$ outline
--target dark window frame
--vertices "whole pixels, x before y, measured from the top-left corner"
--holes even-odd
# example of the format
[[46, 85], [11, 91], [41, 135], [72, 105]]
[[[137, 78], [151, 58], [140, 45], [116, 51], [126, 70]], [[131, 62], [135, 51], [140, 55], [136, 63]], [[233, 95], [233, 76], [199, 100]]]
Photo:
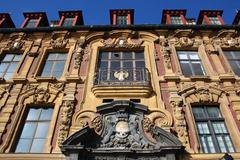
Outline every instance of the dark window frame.
[[[187, 77], [192, 76], [205, 76], [206, 74], [206, 72], [201, 59], [198, 52], [196, 51], [184, 50], [186, 51], [182, 50], [178, 50], [180, 51], [177, 51], [177, 56], [180, 64], [181, 70], [183, 75]], [[201, 66], [201, 70], [202, 74], [197, 74], [196, 71], [193, 66], [194, 62], [200, 62], [195, 64], [199, 64]], [[185, 72], [181, 63], [183, 62], [187, 62], [187, 64], [189, 64], [190, 69], [191, 73], [187, 73], [186, 70]], [[199, 58], [197, 59], [192, 59], [190, 58], [190, 54], [191, 54], [193, 53]], [[185, 59], [180, 57], [180, 54], [184, 54], [188, 57]]]
[[[227, 127], [225, 123], [225, 121], [220, 110], [219, 105], [191, 105], [192, 109], [193, 115], [195, 122], [200, 145], [201, 147], [201, 152], [206, 153], [221, 153], [230, 152], [230, 150], [225, 138], [223, 137], [229, 137], [230, 142], [232, 146], [231, 146], [233, 150], [232, 152], [235, 152], [235, 149], [233, 144]], [[225, 125], [224, 126], [224, 130], [227, 132], [221, 133], [216, 133], [215, 129], [214, 128], [214, 124], [218, 124], [216, 123]], [[208, 129], [209, 133], [199, 133], [203, 131], [200, 131], [198, 125], [199, 124], [205, 124], [203, 123], [207, 124]], [[217, 109], [220, 116], [218, 117], [211, 117], [209, 111], [210, 107], [211, 109], [215, 108]], [[197, 117], [195, 113], [194, 114], [194, 109], [196, 109], [197, 108], [201, 108], [203, 111], [203, 115], [201, 115], [201, 118]], [[220, 137], [221, 137], [223, 141], [224, 146], [226, 150], [227, 151], [221, 151], [221, 148], [217, 138]], [[209, 141], [206, 139], [209, 137], [211, 137], [215, 152], [210, 150], [214, 149], [209, 146]], [[203, 137], [203, 139], [208, 143], [203, 143], [201, 137]], [[201, 114], [199, 111], [198, 114]], [[206, 147], [206, 148], [204, 147], [205, 145]]]

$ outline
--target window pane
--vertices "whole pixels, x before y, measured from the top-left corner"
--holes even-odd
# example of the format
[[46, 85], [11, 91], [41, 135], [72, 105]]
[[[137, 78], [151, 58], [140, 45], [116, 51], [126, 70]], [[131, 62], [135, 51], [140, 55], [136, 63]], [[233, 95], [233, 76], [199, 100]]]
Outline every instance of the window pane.
[[207, 123], [202, 122], [204, 123], [200, 122], [198, 122], [197, 124], [198, 130], [200, 134], [209, 134], [210, 133]]
[[14, 56], [14, 54], [6, 54], [3, 60], [4, 61], [12, 61], [12, 60]]
[[131, 68], [129, 69], [133, 68], [133, 62], [131, 61], [124, 61], [123, 64], [123, 68], [129, 68], [127, 69]]
[[201, 136], [200, 139], [203, 150], [204, 153], [208, 153], [208, 149], [206, 144], [208, 143], [205, 141], [205, 137], [203, 136]]
[[106, 68], [108, 68], [108, 61], [101, 61], [99, 65], [100, 70], [101, 69]]
[[219, 147], [222, 153], [223, 152], [227, 152], [226, 148], [225, 147], [224, 142], [221, 136], [217, 136], [217, 140], [219, 145]]
[[7, 70], [8, 73], [13, 73], [14, 72], [16, 67], [18, 63], [14, 62], [12, 62]]
[[116, 70], [116, 69], [120, 69], [120, 61], [112, 61], [111, 64], [111, 69]]
[[38, 19], [30, 19], [25, 27], [27, 28], [31, 28], [36, 27], [36, 23], [38, 22]]
[[21, 138], [33, 138], [36, 130], [37, 125], [35, 124], [37, 123], [27, 122], [26, 122], [23, 129], [21, 136]]
[[23, 55], [17, 55], [17, 53], [14, 57], [13, 61], [20, 61], [20, 60], [22, 56]]
[[116, 52], [112, 52], [114, 53], [111, 53], [111, 59], [120, 59], [120, 55], [122, 54]]
[[7, 80], [10, 79], [13, 75], [13, 73], [6, 73], [3, 78]]
[[214, 121], [213, 126], [215, 133], [218, 133], [216, 134], [221, 133], [228, 133], [225, 126], [224, 122], [215, 122]]
[[73, 24], [74, 18], [65, 18], [63, 23], [62, 26], [73, 26]]
[[138, 52], [136, 53], [135, 54], [135, 58], [138, 59], [144, 59], [144, 53], [142, 52]]
[[42, 109], [41, 116], [40, 115], [40, 120], [51, 120], [52, 115], [53, 111], [53, 109], [51, 108], [47, 109]]
[[229, 152], [234, 152], [234, 149], [231, 141], [229, 136], [227, 134], [225, 137], [225, 141]]
[[31, 108], [29, 111], [27, 118], [27, 120], [38, 120], [39, 118], [40, 113], [41, 109], [39, 109]]
[[188, 59], [187, 54], [182, 52], [178, 52], [179, 59]]
[[53, 62], [47, 61], [44, 66], [44, 68], [41, 76], [51, 76], [52, 66], [53, 68]]
[[199, 107], [193, 107], [193, 112], [195, 119], [204, 118], [205, 116], [204, 109]]
[[231, 61], [233, 60], [229, 61], [230, 64], [235, 74], [238, 74], [236, 75], [240, 76], [240, 66], [238, 61]]
[[36, 133], [34, 138], [46, 138], [47, 136], [49, 126], [49, 122], [39, 122], [37, 128]]
[[208, 116], [212, 118], [221, 118], [221, 114], [219, 108], [217, 107], [207, 107]]
[[213, 143], [212, 137], [210, 136], [207, 137], [208, 144], [210, 151], [210, 153], [215, 153], [216, 151], [215, 152], [215, 147]]
[[20, 152], [24, 153], [29, 152], [31, 144], [31, 139], [20, 139], [17, 145], [17, 147], [15, 151], [16, 152]]
[[186, 76], [191, 76], [192, 74], [192, 73], [189, 62], [187, 61], [181, 61], [180, 63], [182, 70], [183, 74]]
[[33, 153], [42, 153], [44, 148], [45, 139], [34, 139], [32, 144], [30, 152]]
[[0, 72], [5, 72], [7, 67], [9, 63], [1, 63], [0, 66]]
[[189, 55], [190, 59], [195, 60], [199, 60], [199, 57], [197, 53], [192, 52], [192, 54], [190, 51]]
[[123, 52], [122, 57], [124, 59], [133, 59], [133, 53], [131, 52]]
[[67, 54], [65, 54], [59, 53], [57, 57], [57, 60], [64, 60], [64, 62], [67, 58]]
[[57, 53], [49, 53], [47, 60], [56, 60], [58, 55]]
[[194, 72], [195, 75], [204, 75], [203, 68], [201, 64], [201, 62], [192, 62], [192, 65]]
[[145, 68], [145, 62], [143, 61], [136, 61], [136, 68]]
[[100, 52], [99, 57], [101, 59], [108, 59], [109, 57], [109, 53], [107, 52]]

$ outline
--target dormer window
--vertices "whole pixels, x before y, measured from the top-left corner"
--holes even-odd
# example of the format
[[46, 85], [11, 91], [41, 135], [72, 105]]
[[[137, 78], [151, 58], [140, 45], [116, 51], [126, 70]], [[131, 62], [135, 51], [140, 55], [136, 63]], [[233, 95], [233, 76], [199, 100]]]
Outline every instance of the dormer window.
[[127, 10], [110, 10], [110, 16], [111, 24], [114, 25], [128, 25], [133, 24], [133, 20], [134, 16], [133, 17], [134, 11], [133, 9], [129, 9]]
[[237, 14], [234, 19], [234, 20], [232, 24], [235, 25], [240, 25], [240, 9]]
[[204, 10], [200, 11], [200, 12], [197, 24], [208, 25], [224, 25], [224, 22], [221, 16], [222, 16], [222, 11], [214, 10]]
[[46, 14], [43, 12], [26, 12], [28, 13], [23, 13], [23, 14], [25, 18], [25, 19], [21, 27], [24, 28], [28, 28], [43, 27], [49, 26], [48, 20]]
[[64, 26], [62, 27], [70, 26], [83, 25], [83, 22], [82, 11], [60, 11], [59, 14], [61, 20], [59, 22], [59, 26]]
[[37, 26], [38, 20], [39, 19], [30, 19], [26, 25], [25, 28], [33, 28]]
[[127, 16], [117, 16], [117, 25], [126, 25], [127, 23]]
[[15, 26], [9, 14], [7, 13], [0, 13], [0, 28], [15, 28]]
[[176, 16], [172, 16], [171, 19], [171, 23], [174, 24], [183, 24], [183, 22], [181, 18], [181, 17]]
[[73, 26], [74, 24], [74, 18], [65, 18], [63, 22], [62, 26]]
[[186, 24], [186, 20], [185, 16], [186, 14], [186, 10], [163, 10], [162, 19], [162, 24], [172, 24], [181, 25]]

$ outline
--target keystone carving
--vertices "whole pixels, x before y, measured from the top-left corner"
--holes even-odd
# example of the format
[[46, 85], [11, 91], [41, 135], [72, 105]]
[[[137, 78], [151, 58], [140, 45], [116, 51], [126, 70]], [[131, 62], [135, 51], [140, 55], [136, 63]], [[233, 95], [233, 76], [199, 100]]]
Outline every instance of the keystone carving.
[[49, 98], [50, 98], [50, 93], [49, 95], [48, 89], [42, 88], [38, 88], [40, 89], [36, 89], [34, 95], [33, 100], [34, 98], [34, 103], [39, 103], [43, 102], [47, 103]]
[[64, 32], [66, 33], [54, 33], [52, 34], [52, 38], [50, 42], [50, 44], [53, 48], [58, 49], [65, 48], [69, 40], [66, 38], [71, 34], [68, 32]]
[[59, 134], [58, 143], [60, 146], [62, 142], [67, 138], [70, 127], [72, 114], [73, 114], [74, 106], [74, 101], [72, 100], [66, 100], [65, 102], [64, 100], [61, 110], [61, 116], [60, 125]]
[[143, 42], [142, 40], [138, 39], [132, 39], [124, 37], [119, 37], [121, 38], [110, 38], [106, 40], [103, 40], [99, 41], [103, 44], [103, 48], [125, 48], [129, 49], [136, 48], [142, 47], [141, 46]]
[[10, 36], [10, 40], [7, 45], [7, 47], [10, 48], [8, 49], [13, 51], [20, 50], [22, 48], [25, 42], [24, 39], [26, 36], [26, 34], [24, 33], [21, 33], [17, 34], [11, 34]]

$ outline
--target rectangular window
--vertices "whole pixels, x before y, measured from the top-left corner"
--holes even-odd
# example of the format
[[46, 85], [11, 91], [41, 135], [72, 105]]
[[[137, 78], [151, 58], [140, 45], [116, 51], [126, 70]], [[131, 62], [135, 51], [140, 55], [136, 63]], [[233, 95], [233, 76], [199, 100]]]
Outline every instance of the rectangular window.
[[224, 53], [226, 57], [227, 58], [229, 63], [230, 63], [232, 69], [236, 75], [240, 76], [240, 51], [224, 51]]
[[195, 120], [202, 151], [204, 153], [218, 153], [223, 152], [221, 153], [230, 152], [234, 152], [234, 148], [228, 132], [225, 123], [218, 106], [194, 106], [193, 108], [192, 106], [193, 113]]
[[27, 22], [27, 26], [26, 24], [25, 28], [32, 28], [36, 27], [36, 25], [38, 21], [38, 19], [31, 19]]
[[143, 81], [145, 76], [147, 76], [145, 71], [146, 71], [145, 67], [144, 54], [143, 52], [100, 52], [98, 62], [99, 76], [98, 74], [99, 81], [120, 81], [118, 82], [127, 81]]
[[193, 51], [179, 51], [177, 52], [181, 67], [182, 71], [185, 76], [186, 76], [203, 75], [205, 75], [204, 69], [200, 59], [197, 52]]
[[0, 67], [0, 76], [4, 78], [5, 79], [9, 79], [13, 76], [13, 72], [14, 73], [17, 66], [20, 60], [22, 55], [18, 54], [6, 54], [2, 61], [1, 60]]
[[44, 66], [43, 70], [41, 74], [41, 76], [46, 77], [56, 77], [58, 79], [61, 77], [64, 69], [65, 63], [67, 56], [67, 54], [65, 53], [49, 53]]
[[180, 16], [171, 16], [171, 23], [174, 24], [183, 24], [182, 20]]
[[117, 25], [127, 25], [127, 16], [117, 16]]
[[221, 25], [221, 23], [218, 17], [208, 17], [209, 20], [212, 25]]
[[65, 18], [63, 22], [62, 26], [73, 26], [73, 23], [75, 18]]
[[17, 153], [42, 153], [44, 150], [45, 140], [46, 142], [49, 127], [52, 116], [53, 110], [53, 108], [30, 108], [28, 112], [27, 117], [24, 124], [17, 143], [15, 151]]

